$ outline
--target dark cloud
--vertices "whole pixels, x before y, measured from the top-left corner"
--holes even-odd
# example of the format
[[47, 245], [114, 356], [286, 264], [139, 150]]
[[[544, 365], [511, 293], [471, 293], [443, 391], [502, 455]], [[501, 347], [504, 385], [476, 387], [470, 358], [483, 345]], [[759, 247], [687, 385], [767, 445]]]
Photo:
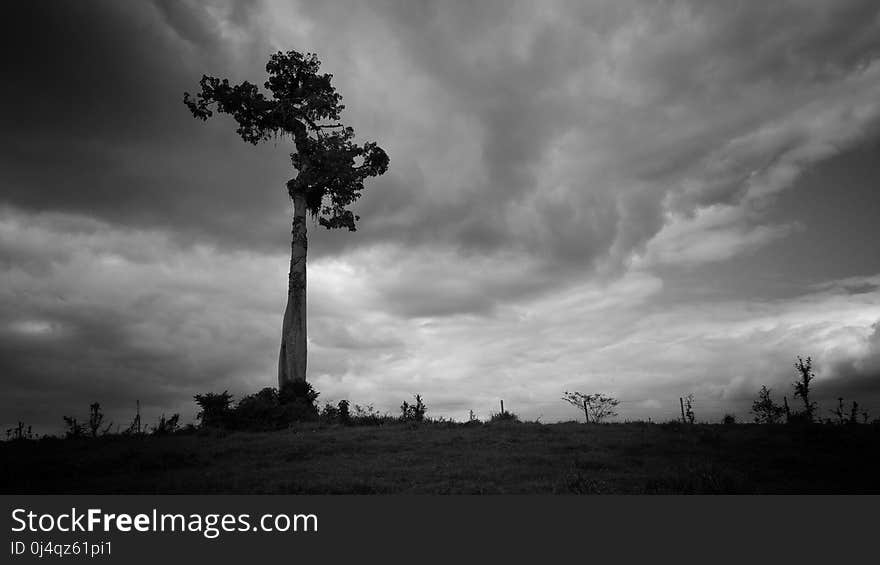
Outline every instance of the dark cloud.
[[[0, 101], [3, 105], [2, 197], [5, 202], [35, 210], [56, 210], [86, 213], [118, 224], [163, 227], [183, 237], [225, 241], [228, 245], [257, 247], [278, 246], [284, 243], [287, 219], [276, 211], [285, 201], [282, 185], [289, 174], [286, 153], [271, 145], [249, 151], [230, 136], [217, 136], [220, 123], [204, 127], [191, 118], [182, 102], [183, 91], [195, 87], [201, 74], [230, 67], [218, 64], [230, 47], [213, 49], [222, 39], [207, 19], [205, 4], [163, 3], [165, 12], [146, 2], [127, 7], [115, 2], [20, 3], [7, 7], [4, 22], [16, 24], [4, 30], [2, 56], [6, 79]], [[197, 42], [202, 52], [180, 42], [178, 32]], [[228, 25], [248, 25], [249, 19], [240, 15]], [[268, 48], [246, 44], [249, 49], [268, 53]]]
[[829, 372], [830, 378], [817, 386], [817, 390], [827, 398], [843, 397], [848, 403], [854, 400], [861, 403], [863, 407], [872, 407], [876, 409], [880, 403], [880, 322], [873, 324], [871, 333], [866, 337], [862, 354], [837, 361]]
[[[714, 285], [703, 269], [797, 234], [807, 212], [847, 220], [823, 209], [837, 203], [838, 170], [812, 189], [800, 217], [769, 213], [782, 193], [799, 191], [816, 166], [879, 138], [880, 7], [873, 1], [744, 3], [416, 2], [95, 2], [15, 3], [5, 8], [0, 54], [4, 71], [0, 118], [0, 304], [1, 368], [9, 377], [3, 409], [43, 402], [34, 419], [98, 401], [129, 406], [135, 396], [159, 410], [206, 388], [240, 391], [270, 384], [284, 289], [290, 218], [283, 182], [293, 174], [285, 141], [253, 147], [239, 141], [228, 118], [195, 121], [181, 102], [203, 73], [261, 83], [267, 54], [279, 48], [318, 52], [346, 101], [346, 121], [389, 151], [391, 171], [370, 184], [355, 211], [363, 217], [356, 234], [313, 229], [310, 250], [310, 371], [327, 398], [431, 393], [440, 407], [463, 410], [471, 402], [493, 402], [500, 386], [522, 405], [557, 396], [562, 385], [609, 386], [653, 406], [669, 387], [695, 390], [714, 401], [742, 400], [756, 383], [743, 375], [769, 373], [802, 340], [831, 351], [853, 344], [865, 322], [853, 305], [875, 308], [876, 281], [850, 281], [816, 300], [836, 314], [817, 314], [806, 281], [789, 284], [782, 306], [760, 302], [762, 267], [743, 259], [738, 279], [754, 302], [704, 304]], [[853, 394], [873, 387], [872, 354], [839, 365], [840, 385]], [[846, 247], [868, 252], [866, 232], [827, 236], [823, 252], [843, 255]], [[850, 199], [864, 210], [877, 202], [870, 173], [859, 174], [864, 190]], [[672, 281], [687, 288], [664, 289], [663, 270], [688, 273]], [[694, 365], [710, 366], [725, 361], [723, 374], [706, 377]], [[823, 278], [841, 278], [831, 266]]]

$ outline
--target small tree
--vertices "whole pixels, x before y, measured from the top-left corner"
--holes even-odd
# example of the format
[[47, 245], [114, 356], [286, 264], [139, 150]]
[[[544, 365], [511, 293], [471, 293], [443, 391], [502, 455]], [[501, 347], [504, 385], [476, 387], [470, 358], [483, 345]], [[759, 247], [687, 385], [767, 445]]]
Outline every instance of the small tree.
[[352, 418], [350, 410], [350, 404], [348, 400], [344, 399], [337, 403], [338, 418], [340, 422], [344, 425], [352, 425]]
[[607, 418], [617, 416], [615, 409], [619, 402], [616, 398], [599, 393], [591, 394], [587, 394], [580, 392], [571, 392], [565, 391], [562, 400], [583, 411], [587, 423], [600, 423]]
[[411, 421], [420, 422], [424, 420], [424, 416], [426, 412], [426, 407], [420, 395], [415, 395], [416, 404], [409, 404], [408, 402], [404, 401], [401, 406], [401, 421]]
[[161, 436], [162, 435], [170, 435], [176, 433], [179, 429], [179, 423], [180, 415], [176, 413], [167, 419], [164, 414], [162, 414], [157, 424], [153, 427], [152, 431], [153, 435]]
[[104, 420], [104, 415], [100, 408], [100, 404], [96, 402], [90, 405], [90, 415], [88, 425], [88, 431], [93, 438], [98, 436], [100, 434], [107, 434], [112, 426], [112, 421], [102, 429], [101, 427]]
[[687, 395], [684, 399], [685, 417], [687, 423], [691, 424], [695, 424], [695, 414], [693, 410], [693, 406], [695, 398], [692, 393]]
[[760, 388], [758, 398], [753, 403], [751, 411], [754, 415], [754, 422], [760, 424], [775, 424], [779, 422], [785, 413], [785, 408], [775, 403], [771, 397], [771, 391], [765, 385]]
[[225, 391], [222, 393], [207, 393], [202, 395], [198, 394], [194, 396], [194, 399], [201, 409], [197, 417], [203, 427], [223, 427], [228, 424], [232, 413], [231, 409], [232, 395]]
[[810, 384], [815, 377], [812, 367], [811, 357], [808, 356], [805, 361], [799, 356], [794, 366], [799, 375], [799, 380], [794, 382], [795, 396], [800, 398], [804, 405], [804, 409], [800, 415], [806, 422], [813, 422], [814, 420], [817, 404], [810, 399]]
[[63, 416], [63, 419], [67, 427], [65, 434], [65, 438], [78, 438], [84, 436], [86, 432], [86, 426], [78, 422], [76, 418], [73, 417]]

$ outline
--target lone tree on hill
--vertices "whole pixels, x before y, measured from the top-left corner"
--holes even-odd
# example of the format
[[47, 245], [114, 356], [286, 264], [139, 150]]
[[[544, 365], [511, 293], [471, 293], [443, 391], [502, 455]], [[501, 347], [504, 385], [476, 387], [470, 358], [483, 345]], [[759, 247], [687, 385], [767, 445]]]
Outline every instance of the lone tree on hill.
[[592, 394], [587, 394], [580, 392], [571, 392], [565, 391], [562, 400], [583, 411], [587, 423], [601, 423], [607, 418], [617, 416], [616, 408], [620, 401], [608, 395], [598, 393]]
[[203, 76], [200, 82], [201, 91], [194, 96], [185, 92], [184, 102], [196, 118], [206, 120], [215, 112], [229, 114], [238, 124], [237, 132], [244, 141], [254, 144], [279, 136], [290, 136], [297, 150], [290, 156], [297, 175], [285, 184], [293, 205], [292, 238], [287, 307], [284, 314], [278, 368], [279, 389], [295, 381], [305, 381], [307, 352], [306, 327], [306, 266], [307, 244], [306, 213], [317, 219], [319, 224], [328, 229], [346, 228], [354, 232], [357, 216], [346, 208], [360, 197], [366, 178], [385, 174], [389, 164], [388, 155], [374, 141], [359, 145], [353, 142], [354, 130], [338, 122], [343, 109], [342, 98], [331, 83], [332, 74], [319, 74], [320, 62], [316, 55], [290, 51], [272, 54], [266, 66], [268, 80], [263, 84], [272, 97], [265, 96], [257, 86], [246, 81], [237, 85], [209, 76]]

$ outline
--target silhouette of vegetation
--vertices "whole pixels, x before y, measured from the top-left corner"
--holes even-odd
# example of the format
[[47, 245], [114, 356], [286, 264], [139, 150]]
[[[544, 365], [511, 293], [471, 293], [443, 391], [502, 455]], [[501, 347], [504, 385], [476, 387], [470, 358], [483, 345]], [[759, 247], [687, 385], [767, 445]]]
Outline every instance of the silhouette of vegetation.
[[228, 392], [197, 395], [193, 398], [201, 409], [197, 417], [202, 428], [217, 428], [231, 430], [242, 430], [263, 431], [283, 428], [295, 422], [318, 421], [319, 414], [316, 403], [319, 393], [314, 390], [311, 384], [304, 381], [294, 381], [287, 384], [279, 391], [269, 386], [253, 394], [244, 396], [239, 402], [233, 405], [233, 397]]
[[318, 408], [316, 403], [319, 393], [315, 391], [311, 384], [302, 380], [296, 380], [285, 383], [281, 388], [278, 394], [278, 400], [281, 413], [281, 422], [286, 423], [304, 421], [314, 421], [318, 419]]
[[772, 400], [771, 391], [764, 384], [759, 392], [758, 398], [753, 402], [751, 411], [754, 415], [754, 422], [760, 424], [774, 424], [779, 423], [786, 411], [784, 407], [777, 404]]
[[86, 436], [86, 425], [79, 422], [75, 417], [63, 416], [66, 427], [65, 434], [65, 438], [71, 439], [72, 438], [78, 438]]
[[88, 430], [92, 438], [99, 436], [99, 434], [107, 434], [112, 426], [112, 422], [108, 424], [102, 429], [101, 427], [104, 420], [104, 415], [100, 408], [100, 404], [96, 402], [90, 405], [90, 415], [88, 425]]
[[232, 411], [231, 406], [233, 397], [227, 390], [222, 393], [214, 393], [198, 394], [193, 397], [195, 401], [201, 409], [197, 415], [197, 419], [202, 427], [214, 427], [221, 428], [226, 427], [232, 422]]
[[[269, 387], [234, 402], [230, 392], [197, 394], [199, 431], [191, 424], [181, 428], [179, 414], [160, 418], [148, 433], [109, 434], [99, 403], [90, 404], [90, 417], [86, 424], [65, 415], [65, 438], [89, 438], [87, 451], [80, 442], [45, 436], [37, 441], [0, 441], [0, 457], [17, 464], [0, 467], [0, 483], [23, 492], [282, 492], [294, 493], [391, 492], [698, 493], [880, 492], [873, 471], [880, 462], [880, 419], [868, 424], [868, 412], [858, 402], [839, 399], [829, 418], [815, 419], [807, 437], [798, 426], [737, 425], [734, 414], [725, 414], [720, 424], [699, 424], [695, 422], [693, 394], [679, 401], [683, 419], [659, 424], [643, 421], [610, 424], [599, 429], [572, 423], [542, 424], [538, 420], [524, 422], [503, 407], [483, 425], [471, 409], [466, 422], [426, 417], [427, 407], [419, 394], [414, 403], [404, 402], [398, 417], [343, 400], [317, 408], [319, 393], [304, 381], [296, 381], [279, 391]], [[751, 407], [757, 424], [779, 423], [787, 410], [773, 401], [770, 389], [763, 385]], [[601, 422], [610, 412], [590, 412], [590, 398], [617, 400], [607, 396], [566, 392], [566, 401], [583, 409], [588, 422]], [[22, 422], [6, 431], [7, 440], [35, 439]], [[72, 461], [96, 471], [73, 474], [68, 470]], [[804, 387], [807, 405], [819, 406], [809, 396], [809, 381]], [[800, 364], [812, 375], [809, 358]], [[792, 421], [805, 422], [801, 412]]]
[[[361, 196], [366, 178], [383, 175], [389, 167], [389, 156], [374, 142], [354, 144], [354, 129], [339, 123], [344, 105], [332, 82], [332, 74], [320, 74], [320, 61], [316, 55], [289, 51], [272, 54], [266, 66], [268, 78], [264, 84], [268, 97], [255, 85], [246, 81], [232, 86], [228, 80], [204, 75], [200, 82], [200, 91], [194, 96], [186, 92], [183, 101], [196, 119], [207, 120], [215, 112], [228, 114], [238, 123], [237, 132], [244, 141], [255, 144], [281, 136], [292, 138], [295, 148], [291, 161], [298, 174], [285, 184], [294, 208], [287, 306], [284, 315], [278, 369], [279, 390], [290, 382], [306, 380], [306, 275], [307, 231], [305, 219], [307, 211], [326, 229], [345, 228], [354, 232], [358, 217], [347, 208]], [[282, 401], [286, 405], [296, 404]]]
[[422, 422], [425, 418], [425, 414], [427, 409], [420, 395], [416, 394], [415, 397], [415, 404], [410, 404], [404, 400], [400, 408], [401, 412], [400, 420], [404, 422]]
[[818, 405], [810, 398], [810, 385], [815, 377], [812, 367], [812, 359], [808, 356], [804, 361], [799, 355], [794, 365], [798, 373], [800, 379], [793, 383], [795, 397], [800, 398], [804, 406], [803, 411], [795, 414], [791, 414], [789, 420], [795, 419], [800, 420], [806, 423], [813, 423], [815, 420], [815, 413]]
[[693, 425], [695, 422], [695, 414], [693, 408], [695, 398], [692, 393], [684, 397], [684, 415], [686, 423]]
[[179, 414], [175, 414], [166, 419], [165, 415], [163, 413], [159, 420], [152, 430], [152, 434], [158, 436], [176, 434], [180, 429], [179, 422], [180, 416]]
[[19, 421], [18, 422], [15, 428], [8, 428], [6, 431], [6, 441], [16, 441], [33, 440], [34, 436], [32, 428], [29, 424], [26, 428], [23, 422]]
[[488, 421], [489, 424], [510, 423], [521, 423], [520, 418], [515, 414], [509, 411], [505, 410], [505, 411], [496, 413], [492, 413]]
[[585, 394], [581, 392], [571, 392], [565, 391], [562, 399], [576, 408], [583, 411], [587, 423], [601, 423], [608, 418], [617, 416], [615, 409], [619, 402], [618, 400], [610, 396], [598, 393], [594, 394]]
[[375, 409], [373, 405], [361, 405], [355, 404], [352, 419], [353, 425], [360, 426], [375, 426], [393, 423], [398, 420], [385, 412], [384, 414]]
[[322, 409], [320, 415], [320, 421], [327, 423], [336, 423], [344, 425], [352, 425], [353, 423], [349, 402], [343, 399], [339, 401], [336, 405], [327, 402]]

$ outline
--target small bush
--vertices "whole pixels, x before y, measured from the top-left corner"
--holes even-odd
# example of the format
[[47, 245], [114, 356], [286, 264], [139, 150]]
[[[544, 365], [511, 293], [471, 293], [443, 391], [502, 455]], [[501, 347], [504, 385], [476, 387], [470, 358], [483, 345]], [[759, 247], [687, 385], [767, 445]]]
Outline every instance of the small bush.
[[754, 422], [760, 424], [774, 424], [779, 422], [786, 413], [786, 407], [777, 404], [771, 399], [770, 390], [766, 386], [762, 386], [759, 392], [758, 397], [753, 403], [751, 411], [754, 415]]
[[344, 425], [352, 425], [352, 419], [349, 407], [349, 401], [344, 399], [338, 402], [337, 406], [338, 418], [340, 423]]
[[390, 414], [381, 414], [371, 405], [367, 405], [363, 406], [355, 404], [354, 407], [354, 413], [352, 416], [352, 421], [353, 425], [385, 425], [383, 424], [394, 422], [395, 420]]
[[400, 408], [401, 408], [401, 415], [400, 420], [404, 422], [423, 422], [426, 411], [426, 407], [420, 395], [415, 395], [416, 404], [409, 404], [408, 402], [404, 401]]
[[508, 411], [503, 411], [505, 412], [493, 413], [487, 423], [493, 424], [502, 423], [520, 423], [520, 419], [517, 415], [513, 413]]
[[6, 430], [6, 437], [7, 441], [17, 441], [30, 440], [34, 439], [34, 435], [32, 431], [32, 428], [29, 424], [26, 428], [23, 422], [19, 421], [15, 428], [10, 428]]
[[281, 422], [288, 424], [293, 422], [310, 421], [318, 420], [319, 413], [316, 403], [319, 393], [306, 381], [292, 381], [284, 385], [278, 393]]
[[326, 423], [334, 424], [351, 425], [352, 423], [352, 418], [349, 406], [349, 402], [346, 400], [340, 400], [335, 406], [329, 402], [325, 403], [320, 413], [320, 420]]
[[65, 431], [65, 438], [69, 439], [83, 437], [86, 435], [86, 425], [78, 422], [76, 418], [66, 416], [62, 416], [67, 428]]
[[179, 422], [180, 414], [175, 414], [166, 419], [163, 413], [157, 424], [152, 428], [152, 434], [158, 436], [175, 434], [179, 429]]
[[339, 416], [339, 412], [337, 407], [333, 405], [328, 402], [324, 406], [320, 412], [320, 418], [323, 422], [330, 423], [337, 423]]
[[736, 419], [735, 415], [731, 414], [725, 414], [722, 419], [722, 424], [727, 425], [732, 425], [736, 424]]
[[279, 422], [280, 410], [279, 396], [276, 388], [266, 387], [256, 393], [243, 397], [234, 408], [233, 415], [236, 428], [252, 430], [265, 430], [278, 428], [283, 424]]
[[812, 362], [811, 357], [807, 357], [805, 361], [801, 357], [797, 357], [797, 361], [794, 366], [798, 373], [799, 380], [794, 382], [793, 386], [795, 390], [794, 395], [802, 400], [804, 408], [800, 415], [800, 420], [811, 423], [815, 420], [815, 415], [817, 408], [817, 403], [811, 400], [810, 394], [811, 390], [810, 385], [815, 378], [815, 374], [812, 370]]
[[202, 410], [196, 415], [202, 427], [217, 427], [222, 428], [227, 427], [232, 423], [233, 417], [231, 408], [232, 396], [226, 390], [222, 393], [209, 393], [194, 396], [195, 401]]
[[90, 416], [88, 424], [88, 431], [93, 438], [98, 436], [100, 434], [104, 435], [108, 433], [112, 424], [112, 422], [102, 429], [102, 424], [104, 419], [104, 415], [100, 408], [100, 404], [96, 402], [90, 405]]

